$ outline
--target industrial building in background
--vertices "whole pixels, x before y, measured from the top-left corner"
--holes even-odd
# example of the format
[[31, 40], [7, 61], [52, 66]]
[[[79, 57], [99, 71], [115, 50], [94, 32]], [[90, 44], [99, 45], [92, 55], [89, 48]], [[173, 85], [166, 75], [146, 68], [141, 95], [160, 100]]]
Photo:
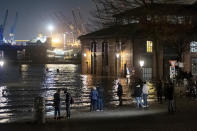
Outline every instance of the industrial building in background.
[[16, 14], [12, 25], [11, 25], [8, 39], [5, 39], [4, 32], [6, 28], [7, 20], [9, 14], [7, 9], [4, 15], [2, 24], [0, 26], [0, 50], [3, 57], [3, 58], [0, 59], [4, 59], [7, 61], [17, 62], [24, 63], [71, 63], [80, 63], [81, 57], [81, 49], [80, 42], [78, 39], [79, 36], [85, 34], [86, 32], [85, 25], [82, 19], [82, 17], [79, 9], [76, 10], [72, 10], [72, 13], [74, 21], [72, 22], [68, 22], [64, 14], [60, 12], [54, 14], [56, 19], [60, 24], [58, 26], [54, 27], [53, 25], [49, 25], [48, 29], [51, 33], [48, 35], [40, 33], [35, 37], [31, 40], [17, 40], [16, 37], [16, 30], [17, 22], [19, 18], [19, 15], [17, 11]]

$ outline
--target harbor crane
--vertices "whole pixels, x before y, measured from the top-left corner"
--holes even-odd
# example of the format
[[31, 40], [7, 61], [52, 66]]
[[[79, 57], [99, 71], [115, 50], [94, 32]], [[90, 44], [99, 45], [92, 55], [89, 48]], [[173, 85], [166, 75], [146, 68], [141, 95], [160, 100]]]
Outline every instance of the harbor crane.
[[7, 9], [4, 17], [3, 22], [0, 26], [0, 44], [3, 44], [4, 42], [4, 34], [3, 36], [5, 28], [7, 21], [8, 15], [8, 11]]
[[11, 27], [9, 37], [10, 35], [10, 40], [11, 44], [15, 44], [15, 38], [16, 26], [18, 19], [18, 12], [16, 12], [16, 14], [14, 22], [12, 26]]

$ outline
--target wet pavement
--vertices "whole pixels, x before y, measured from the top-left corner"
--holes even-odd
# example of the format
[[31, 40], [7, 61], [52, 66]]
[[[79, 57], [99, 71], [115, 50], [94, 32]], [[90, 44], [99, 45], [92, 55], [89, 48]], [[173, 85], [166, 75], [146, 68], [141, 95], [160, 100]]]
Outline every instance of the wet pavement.
[[176, 103], [177, 109], [175, 113], [167, 113], [167, 102], [163, 102], [163, 104], [159, 104], [156, 102], [149, 103], [150, 107], [147, 109], [136, 109], [134, 105], [125, 105], [111, 109], [107, 109], [101, 112], [87, 112], [89, 111], [81, 112], [73, 112], [71, 119], [65, 120], [66, 119], [56, 120], [48, 118], [45, 124], [37, 124], [30, 122], [21, 122], [4, 124], [0, 124], [0, 129], [8, 131], [36, 131], [64, 131], [62, 130], [71, 131], [128, 131], [132, 130], [137, 131], [196, 131], [197, 101], [191, 98], [177, 98]]
[[[89, 93], [91, 88], [98, 85], [103, 88], [104, 92], [104, 107], [112, 107], [118, 105], [118, 99], [116, 95], [116, 85], [117, 81], [121, 81], [123, 86], [124, 94], [123, 98], [125, 102], [130, 102], [130, 98], [131, 92], [125, 79], [112, 78], [95, 76], [89, 75], [80, 75], [80, 65], [66, 64], [49, 64], [47, 65], [6, 65], [0, 69], [0, 123], [19, 121], [26, 118], [31, 119], [33, 118], [33, 101], [35, 97], [40, 96], [44, 97], [46, 101], [46, 116], [53, 116], [53, 109], [52, 105], [53, 95], [56, 91], [57, 88], [68, 88], [75, 100], [75, 104], [71, 108], [78, 110], [89, 110]], [[64, 111], [65, 107], [64, 99], [65, 97], [62, 90], [61, 95], [62, 101], [61, 106]], [[59, 72], [56, 71], [59, 69]], [[46, 70], [48, 67], [48, 71]]]

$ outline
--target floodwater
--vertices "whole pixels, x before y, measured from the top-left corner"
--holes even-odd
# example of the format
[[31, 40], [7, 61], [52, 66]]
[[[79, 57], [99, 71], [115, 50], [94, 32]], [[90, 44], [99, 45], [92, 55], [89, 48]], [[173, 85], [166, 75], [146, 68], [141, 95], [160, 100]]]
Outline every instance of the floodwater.
[[[51, 117], [53, 114], [53, 109], [52, 105], [53, 101], [53, 96], [58, 88], [67, 88], [71, 94], [74, 98], [75, 102], [72, 106], [72, 110], [89, 110], [89, 103], [90, 105], [89, 95], [91, 88], [99, 85], [104, 91], [104, 107], [112, 106], [116, 106], [118, 103], [118, 99], [116, 93], [117, 85], [117, 81], [121, 82], [123, 86], [124, 95], [124, 99], [130, 100], [129, 88], [126, 83], [126, 80], [122, 79], [103, 77], [88, 75], [82, 75], [80, 69], [80, 65], [68, 64], [49, 64], [45, 65], [5, 65], [2, 67], [0, 67], [0, 123], [19, 121], [25, 119], [33, 119], [33, 102], [35, 97], [40, 96], [45, 97], [46, 115]], [[61, 94], [61, 107], [63, 111], [65, 108], [65, 97], [62, 89]], [[59, 72], [56, 70], [59, 69]]]

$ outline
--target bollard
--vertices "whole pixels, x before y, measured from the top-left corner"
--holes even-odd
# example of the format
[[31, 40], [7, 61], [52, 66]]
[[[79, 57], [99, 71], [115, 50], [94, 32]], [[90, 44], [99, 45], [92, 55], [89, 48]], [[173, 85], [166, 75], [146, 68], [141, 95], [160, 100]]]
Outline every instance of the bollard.
[[45, 101], [44, 97], [35, 97], [34, 100], [34, 121], [35, 123], [44, 124], [45, 122]]

